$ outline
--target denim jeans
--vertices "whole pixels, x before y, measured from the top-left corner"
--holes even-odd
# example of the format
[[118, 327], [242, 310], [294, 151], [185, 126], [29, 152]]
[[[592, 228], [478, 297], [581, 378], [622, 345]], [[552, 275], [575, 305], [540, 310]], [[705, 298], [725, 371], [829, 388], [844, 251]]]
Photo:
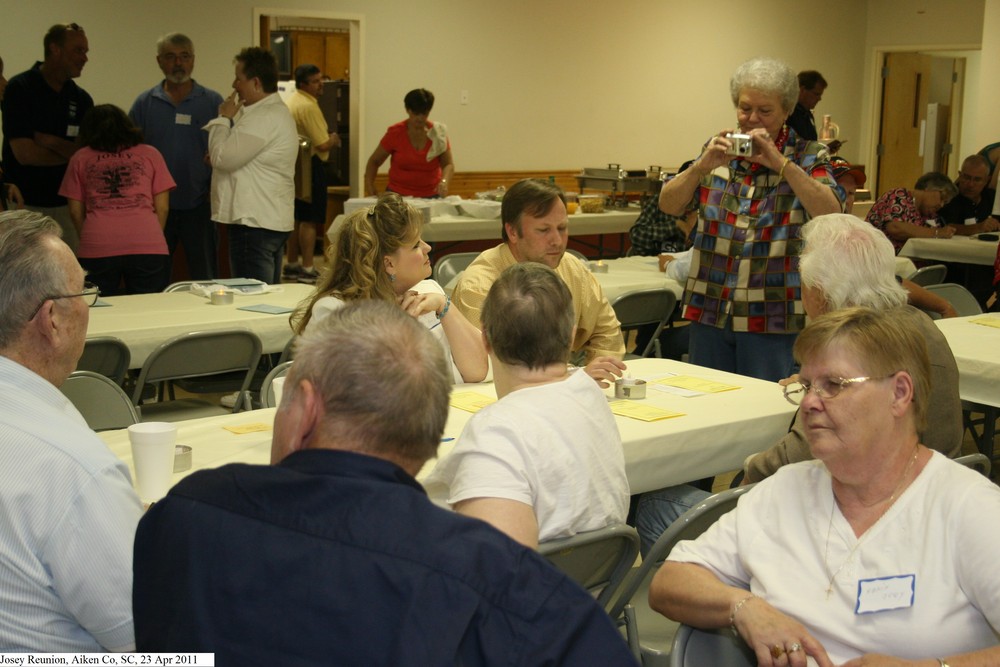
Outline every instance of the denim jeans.
[[211, 280], [218, 276], [217, 259], [218, 236], [215, 224], [211, 219], [211, 207], [207, 201], [194, 208], [182, 210], [173, 208], [169, 210], [164, 232], [170, 254], [173, 255], [178, 245], [183, 247], [190, 280]]
[[270, 284], [280, 284], [284, 244], [290, 232], [280, 232], [259, 228], [248, 227], [240, 224], [228, 224], [230, 262], [232, 278], [254, 278]]
[[644, 559], [655, 542], [668, 527], [689, 509], [709, 497], [711, 493], [690, 485], [685, 484], [643, 493], [639, 496], [635, 517], [635, 526], [639, 534], [641, 553]]
[[792, 347], [798, 334], [733, 332], [730, 319], [723, 329], [694, 322], [690, 324], [689, 362], [693, 364], [775, 382], [789, 376], [793, 371]]

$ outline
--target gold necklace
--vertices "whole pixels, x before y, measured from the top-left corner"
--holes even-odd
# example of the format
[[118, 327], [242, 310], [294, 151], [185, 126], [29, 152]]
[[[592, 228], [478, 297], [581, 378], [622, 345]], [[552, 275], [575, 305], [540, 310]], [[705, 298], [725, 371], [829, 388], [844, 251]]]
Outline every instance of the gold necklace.
[[[919, 450], [919, 442], [915, 448], [914, 454], [910, 459], [898, 484], [888, 499], [888, 504], [875, 521], [865, 532], [851, 549], [844, 561], [830, 577], [826, 591], [826, 598], [829, 599], [837, 576], [852, 559], [855, 553], [892, 506], [897, 496], [903, 489], [910, 471], [918, 458]], [[826, 571], [830, 571], [828, 560], [829, 544], [834, 514], [837, 505], [836, 496], [833, 493], [832, 504], [824, 553], [824, 564]], [[867, 507], [871, 507], [879, 503], [873, 503]]]

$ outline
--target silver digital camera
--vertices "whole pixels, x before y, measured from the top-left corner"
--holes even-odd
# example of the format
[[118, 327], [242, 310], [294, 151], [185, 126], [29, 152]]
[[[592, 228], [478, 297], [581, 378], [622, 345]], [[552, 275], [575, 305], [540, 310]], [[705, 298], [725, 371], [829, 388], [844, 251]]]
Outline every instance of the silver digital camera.
[[748, 157], [752, 155], [753, 151], [753, 147], [752, 136], [745, 134], [738, 134], [730, 133], [725, 136], [731, 143], [731, 147], [727, 150], [727, 154], [740, 157]]

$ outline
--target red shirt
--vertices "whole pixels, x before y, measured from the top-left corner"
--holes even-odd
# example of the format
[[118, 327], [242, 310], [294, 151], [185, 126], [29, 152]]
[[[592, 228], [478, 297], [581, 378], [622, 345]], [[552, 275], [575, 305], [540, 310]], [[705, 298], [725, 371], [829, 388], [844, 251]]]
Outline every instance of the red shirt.
[[[401, 195], [420, 197], [432, 197], [437, 195], [437, 186], [443, 176], [439, 156], [427, 161], [427, 155], [432, 143], [429, 137], [420, 151], [415, 150], [409, 139], [407, 131], [407, 121], [402, 121], [389, 127], [380, 142], [381, 147], [391, 155], [388, 185], [388, 189]], [[450, 150], [450, 141], [447, 146]], [[428, 129], [432, 124], [428, 123]]]

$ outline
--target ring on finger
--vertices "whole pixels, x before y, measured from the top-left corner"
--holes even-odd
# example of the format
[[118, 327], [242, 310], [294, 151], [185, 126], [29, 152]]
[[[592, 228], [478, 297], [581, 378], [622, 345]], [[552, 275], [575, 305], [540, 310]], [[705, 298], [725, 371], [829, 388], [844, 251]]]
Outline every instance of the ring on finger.
[[800, 643], [796, 642], [789, 647], [787, 652], [789, 653], [793, 653], [802, 650], [802, 647]]
[[778, 644], [774, 644], [770, 649], [770, 652], [773, 659], [777, 660], [778, 659], [785, 654], [785, 650], [783, 646]]

